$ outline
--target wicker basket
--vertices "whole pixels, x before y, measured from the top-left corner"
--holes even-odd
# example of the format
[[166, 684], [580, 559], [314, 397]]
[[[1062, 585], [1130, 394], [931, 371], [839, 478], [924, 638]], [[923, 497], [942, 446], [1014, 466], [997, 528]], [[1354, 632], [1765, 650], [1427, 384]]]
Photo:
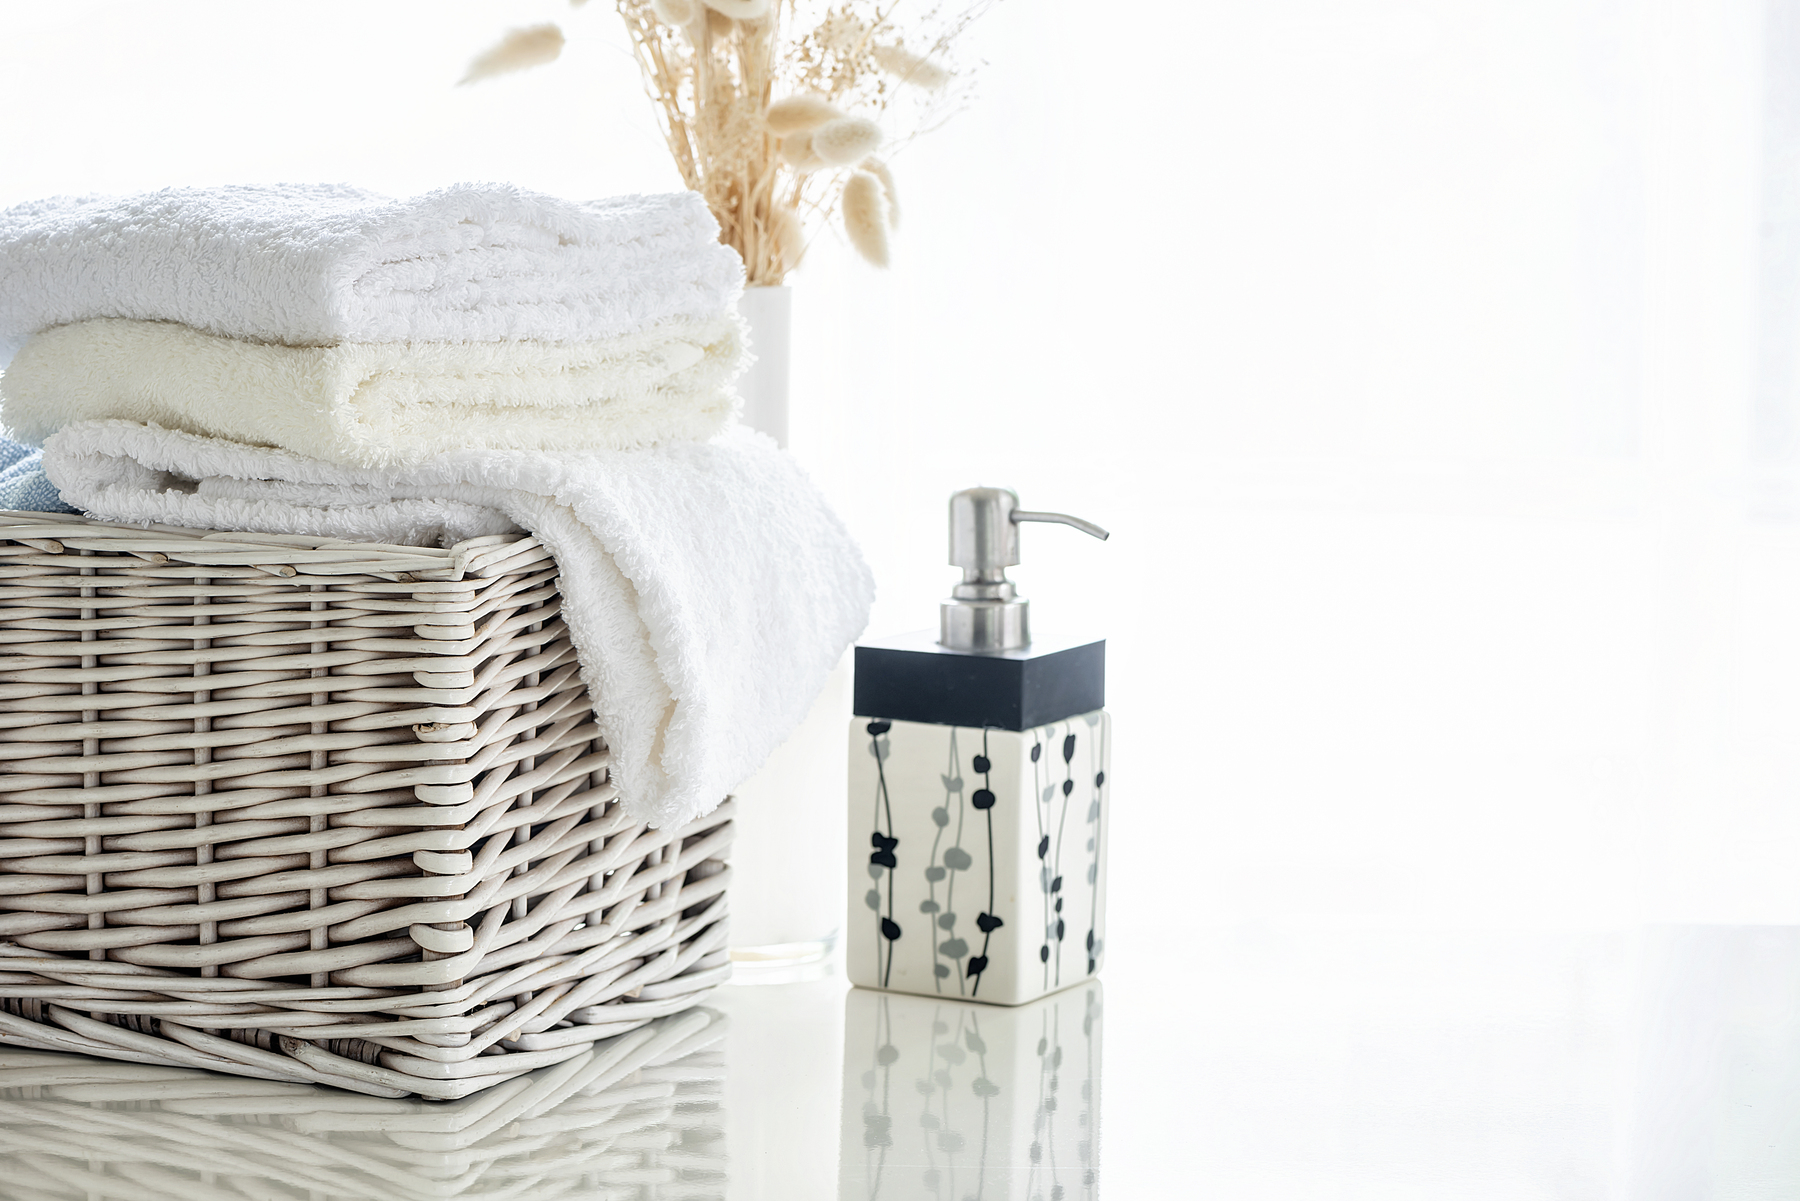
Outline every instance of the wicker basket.
[[682, 830], [649, 829], [621, 813], [558, 603], [556, 565], [541, 543], [522, 535], [474, 539], [446, 550], [113, 524], [39, 514], [0, 513], [0, 1043], [336, 1086], [378, 1095], [453, 1098], [583, 1053], [591, 1044], [689, 1006], [725, 976], [730, 804]]

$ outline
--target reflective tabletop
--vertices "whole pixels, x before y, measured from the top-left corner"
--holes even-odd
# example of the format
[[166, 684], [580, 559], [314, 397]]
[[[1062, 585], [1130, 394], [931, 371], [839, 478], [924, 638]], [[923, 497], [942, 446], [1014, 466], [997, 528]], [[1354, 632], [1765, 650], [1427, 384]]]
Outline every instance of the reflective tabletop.
[[615, 1039], [576, 1060], [456, 1102], [395, 1101], [184, 1070], [0, 1048], [0, 1197], [41, 1199], [712, 1198], [976, 1199], [1207, 1196], [1238, 1198], [1770, 1198], [1800, 1195], [1800, 930], [1778, 927], [1666, 927], [1594, 932], [1277, 928], [1195, 931], [1168, 957], [1109, 967], [1106, 976], [1016, 1009], [849, 989], [840, 979], [717, 990], [704, 1006]]

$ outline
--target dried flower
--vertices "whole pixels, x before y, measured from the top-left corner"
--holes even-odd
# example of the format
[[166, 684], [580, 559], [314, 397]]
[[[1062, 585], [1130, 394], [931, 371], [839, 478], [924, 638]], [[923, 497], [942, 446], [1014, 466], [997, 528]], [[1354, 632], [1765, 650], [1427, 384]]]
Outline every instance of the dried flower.
[[[846, 225], [859, 252], [875, 263], [887, 261], [887, 238], [899, 211], [893, 176], [885, 163], [869, 159], [937, 126], [969, 99], [969, 74], [956, 69], [952, 51], [963, 31], [998, 0], [935, 0], [915, 8], [884, 0], [614, 0], [682, 182], [703, 196], [720, 227], [720, 239], [741, 254], [749, 285], [778, 285], [805, 253], [807, 232], [847, 202]], [[515, 33], [471, 68], [470, 80], [556, 58], [562, 37], [553, 25]], [[511, 43], [528, 34], [542, 41], [534, 48], [527, 37], [523, 56]]]
[[771, 131], [779, 136], [801, 131], [812, 130], [842, 114], [823, 97], [814, 93], [804, 93], [784, 98], [771, 104], [766, 114], [766, 121]]
[[784, 274], [797, 268], [804, 256], [806, 247], [804, 227], [797, 213], [792, 209], [781, 207], [773, 210], [772, 220], [774, 241], [781, 268]]
[[692, 24], [698, 14], [700, 7], [696, 0], [651, 0], [651, 9], [655, 16], [666, 25], [679, 28]]
[[830, 13], [821, 23], [817, 31], [817, 37], [824, 46], [841, 54], [850, 53], [857, 49], [865, 38], [869, 27], [862, 19], [847, 11]]
[[951, 78], [951, 73], [941, 66], [898, 45], [884, 45], [872, 48], [870, 55], [878, 67], [906, 83], [928, 90], [942, 88]]
[[510, 30], [498, 43], [472, 61], [459, 85], [466, 85], [479, 80], [548, 63], [558, 58], [565, 41], [563, 33], [554, 23]]
[[707, 7], [727, 17], [737, 20], [750, 20], [758, 18], [766, 14], [770, 6], [770, 0], [701, 0]]
[[801, 173], [811, 172], [825, 165], [812, 150], [812, 135], [810, 131], [800, 131], [783, 138], [778, 146], [781, 159]]
[[888, 227], [884, 211], [885, 201], [879, 180], [868, 172], [856, 171], [843, 185], [840, 204], [845, 231], [853, 247], [871, 264], [884, 268], [889, 265]]
[[811, 147], [813, 151], [827, 166], [849, 166], [857, 163], [880, 148], [882, 140], [881, 129], [871, 120], [859, 117], [840, 117], [827, 122], [812, 131]]
[[886, 203], [886, 218], [890, 229], [898, 229], [900, 222], [900, 210], [897, 198], [897, 190], [892, 172], [884, 162], [870, 156], [861, 163], [861, 169], [875, 175], [881, 183]]

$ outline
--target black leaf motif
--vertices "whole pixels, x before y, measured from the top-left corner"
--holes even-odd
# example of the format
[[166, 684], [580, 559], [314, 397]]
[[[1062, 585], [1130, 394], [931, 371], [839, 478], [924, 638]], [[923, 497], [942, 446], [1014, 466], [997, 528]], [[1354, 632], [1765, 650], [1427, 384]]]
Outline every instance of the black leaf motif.
[[984, 955], [971, 957], [968, 961], [965, 971], [967, 976], [979, 976], [988, 965], [988, 957]]
[[1094, 934], [1091, 929], [1086, 936], [1086, 950], [1091, 953], [1094, 948]]
[[883, 937], [891, 941], [899, 939], [902, 932], [900, 926], [890, 918], [883, 918], [881, 924], [881, 930]]
[[1050, 847], [1050, 839], [1048, 835], [1043, 835], [1037, 848], [1037, 856], [1041, 859], [1046, 856]]
[[891, 722], [886, 720], [875, 720], [867, 723], [866, 730], [870, 736], [875, 737], [888, 733], [891, 728]]
[[1065, 924], [1064, 920], [1059, 918], [1056, 924], [1056, 937], [1058, 942], [1063, 941], [1065, 936]]
[[1035, 763], [1040, 761], [1042, 750], [1042, 744], [1034, 744], [1030, 754], [1031, 761]]
[[1057, 875], [1054, 879], [1051, 885], [1051, 892], [1055, 893], [1060, 891], [1063, 881], [1063, 877]]
[[897, 867], [897, 860], [892, 851], [884, 849], [873, 852], [870, 857], [870, 863], [891, 869]]
[[1061, 788], [1064, 796], [1068, 796], [1072, 794], [1074, 787], [1073, 779], [1066, 779], [1062, 784]]
[[878, 832], [873, 832], [871, 838], [871, 845], [883, 851], [890, 851], [897, 847], [899, 841], [897, 837], [888, 835]]
[[1105, 774], [1103, 770], [1095, 775], [1095, 786], [1098, 787], [1103, 786], [1105, 782]]
[[985, 934], [989, 933], [1005, 924], [999, 916], [987, 913], [982, 913], [977, 916], [976, 922], [978, 929]]
[[1065, 737], [1062, 750], [1065, 763], [1072, 761], [1075, 752], [1077, 740], [1075, 734], [1070, 734]]
[[991, 769], [991, 764], [989, 758], [984, 755], [976, 755], [973, 759], [973, 770], [977, 773], [988, 773]]
[[1049, 948], [1047, 944], [1040, 947], [1040, 961], [1047, 963], [1049, 956]]
[[979, 810], [986, 810], [992, 808], [995, 803], [995, 794], [990, 790], [984, 788], [975, 791], [971, 798], [972, 805]]

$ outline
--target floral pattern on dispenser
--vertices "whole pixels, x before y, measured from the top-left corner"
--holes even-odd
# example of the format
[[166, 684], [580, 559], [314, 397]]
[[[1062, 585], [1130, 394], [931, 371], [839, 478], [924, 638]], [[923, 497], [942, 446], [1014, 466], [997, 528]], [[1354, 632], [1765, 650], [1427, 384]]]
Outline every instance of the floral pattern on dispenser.
[[[871, 824], [852, 831], [852, 870], [873, 882], [861, 898], [861, 919], [851, 913], [848, 957], [851, 982], [868, 987], [1016, 1005], [1086, 979], [1098, 971], [1103, 957], [1105, 780], [1110, 717], [1102, 710], [1022, 732], [878, 719], [853, 724], [850, 794]], [[1083, 799], [1075, 795], [1083, 783], [1092, 791]]]

